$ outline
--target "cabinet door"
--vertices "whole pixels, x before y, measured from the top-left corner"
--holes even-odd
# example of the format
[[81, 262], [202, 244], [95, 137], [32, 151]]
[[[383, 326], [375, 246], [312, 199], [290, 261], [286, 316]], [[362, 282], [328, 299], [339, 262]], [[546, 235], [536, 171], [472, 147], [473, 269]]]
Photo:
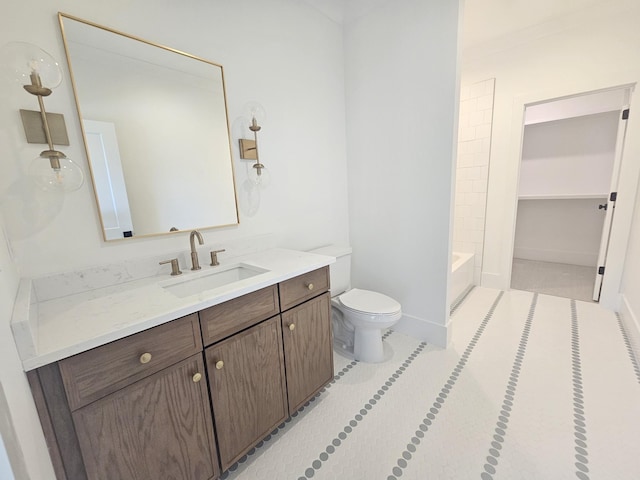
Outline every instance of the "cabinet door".
[[[202, 356], [198, 354], [135, 383], [74, 412], [73, 418], [79, 440], [88, 478], [99, 480], [111, 479], [144, 480], [173, 479], [208, 480], [214, 478], [219, 474], [213, 439], [212, 426]], [[201, 379], [193, 375], [202, 374]]]
[[279, 315], [206, 349], [206, 357], [214, 416], [222, 469], [224, 471], [279, 424], [285, 420], [288, 415], [282, 352], [282, 334]]
[[333, 378], [333, 356], [330, 309], [330, 296], [328, 292], [282, 314], [284, 349], [288, 391], [289, 412], [294, 412], [305, 402]]

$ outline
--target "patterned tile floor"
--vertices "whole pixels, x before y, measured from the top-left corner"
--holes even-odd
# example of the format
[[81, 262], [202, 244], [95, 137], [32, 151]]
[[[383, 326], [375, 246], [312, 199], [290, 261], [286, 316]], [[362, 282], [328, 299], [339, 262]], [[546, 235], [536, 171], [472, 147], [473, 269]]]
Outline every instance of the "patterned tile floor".
[[477, 287], [453, 309], [453, 341], [450, 349], [440, 349], [391, 331], [385, 338], [394, 351], [392, 359], [384, 364], [370, 365], [335, 356], [336, 380], [222, 476], [228, 480], [305, 479], [395, 480], [400, 479], [545, 479], [640, 479], [640, 369], [627, 348], [624, 329], [616, 314], [605, 311], [595, 304], [521, 291], [503, 292]]

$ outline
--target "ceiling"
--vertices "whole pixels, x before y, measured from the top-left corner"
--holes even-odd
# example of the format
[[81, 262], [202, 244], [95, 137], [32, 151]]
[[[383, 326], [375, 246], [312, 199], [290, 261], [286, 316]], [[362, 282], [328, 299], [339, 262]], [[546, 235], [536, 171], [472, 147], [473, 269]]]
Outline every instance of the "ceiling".
[[512, 35], [553, 21], [563, 17], [568, 18], [586, 10], [605, 4], [619, 4], [628, 3], [628, 0], [490, 0], [466, 0], [465, 4], [462, 31], [462, 45], [463, 49], [481, 44]]
[[338, 23], [346, 23], [365, 14], [369, 11], [391, 0], [301, 0], [320, 11], [328, 17]]
[[[462, 31], [462, 45], [463, 49], [481, 44], [514, 34], [552, 21], [560, 17], [570, 17], [575, 14], [602, 5], [627, 4], [639, 0], [464, 0], [464, 15]], [[338, 23], [346, 23], [391, 0], [301, 0], [318, 10], [331, 19]]]

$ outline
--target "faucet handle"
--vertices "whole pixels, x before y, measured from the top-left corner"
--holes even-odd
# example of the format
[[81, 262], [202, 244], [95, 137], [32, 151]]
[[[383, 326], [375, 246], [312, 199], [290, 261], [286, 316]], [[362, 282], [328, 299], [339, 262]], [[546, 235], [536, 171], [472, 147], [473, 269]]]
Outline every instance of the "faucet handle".
[[170, 263], [171, 265], [172, 270], [171, 275], [174, 276], [182, 274], [182, 273], [179, 268], [178, 258], [173, 258], [175, 259], [171, 259], [159, 262], [160, 265], [166, 264]]
[[218, 266], [219, 264], [219, 262], [217, 258], [217, 254], [226, 251], [225, 249], [221, 249], [219, 250], [215, 250], [210, 252], [211, 260], [210, 266]]

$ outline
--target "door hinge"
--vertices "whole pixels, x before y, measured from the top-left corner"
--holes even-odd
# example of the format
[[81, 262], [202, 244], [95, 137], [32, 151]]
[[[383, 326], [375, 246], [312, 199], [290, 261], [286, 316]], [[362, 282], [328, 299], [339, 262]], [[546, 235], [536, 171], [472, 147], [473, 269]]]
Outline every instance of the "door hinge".
[[617, 199], [617, 192], [611, 192], [610, 195], [610, 201], [615, 202]]
[[630, 110], [631, 109], [624, 109], [622, 113], [622, 120], [627, 120], [629, 118]]
[[598, 269], [598, 274], [600, 275], [604, 275], [605, 269], [605, 267], [604, 266], [600, 266]]

